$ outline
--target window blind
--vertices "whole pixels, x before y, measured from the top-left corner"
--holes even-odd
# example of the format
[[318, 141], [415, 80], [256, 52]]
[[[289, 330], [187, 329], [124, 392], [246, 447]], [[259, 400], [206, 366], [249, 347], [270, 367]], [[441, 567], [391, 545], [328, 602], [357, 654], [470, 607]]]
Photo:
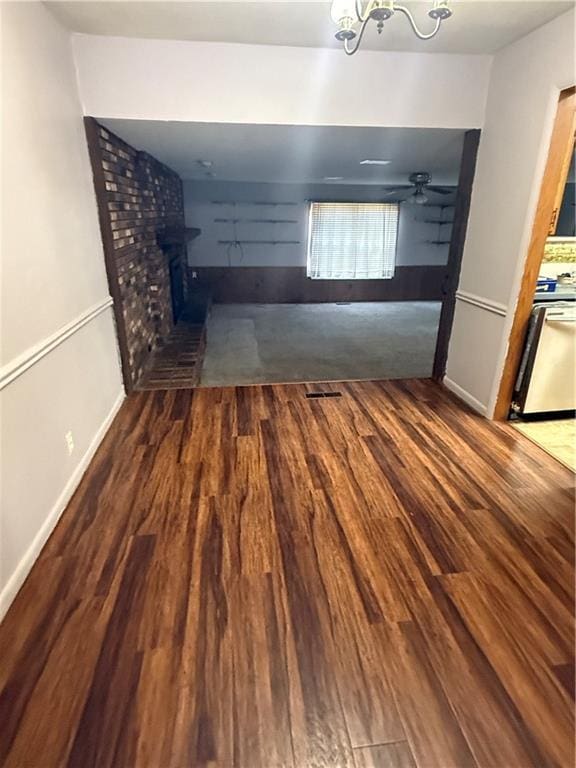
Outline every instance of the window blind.
[[307, 276], [314, 279], [388, 279], [394, 276], [398, 222], [398, 204], [380, 203], [348, 203], [312, 202], [310, 206], [307, 263]]

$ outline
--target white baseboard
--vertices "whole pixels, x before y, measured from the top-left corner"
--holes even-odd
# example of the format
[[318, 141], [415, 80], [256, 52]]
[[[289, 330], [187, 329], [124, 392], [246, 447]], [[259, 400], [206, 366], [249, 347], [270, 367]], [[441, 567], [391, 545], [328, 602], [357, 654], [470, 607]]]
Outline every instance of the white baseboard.
[[79, 484], [92, 459], [126, 397], [125, 393], [122, 389], [109, 413], [98, 429], [87, 450], [74, 470], [61, 493], [32, 542], [0, 594], [0, 622], [4, 616], [25, 580], [49, 537]]
[[467, 404], [474, 410], [484, 416], [487, 414], [487, 407], [459, 385], [447, 377], [444, 377], [443, 382], [444, 386]]

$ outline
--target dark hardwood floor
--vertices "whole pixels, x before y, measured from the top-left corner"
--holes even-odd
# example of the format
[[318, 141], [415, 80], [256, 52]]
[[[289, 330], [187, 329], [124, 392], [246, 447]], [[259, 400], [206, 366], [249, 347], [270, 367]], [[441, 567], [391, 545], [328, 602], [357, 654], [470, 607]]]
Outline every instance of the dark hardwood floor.
[[342, 397], [306, 398], [319, 384], [136, 393], [126, 402], [62, 519], [12, 607], [0, 631], [0, 765], [33, 768], [196, 768], [349, 768], [517, 768], [573, 765], [574, 564], [573, 474], [508, 426], [490, 423], [464, 409], [440, 387], [425, 381], [321, 385]]

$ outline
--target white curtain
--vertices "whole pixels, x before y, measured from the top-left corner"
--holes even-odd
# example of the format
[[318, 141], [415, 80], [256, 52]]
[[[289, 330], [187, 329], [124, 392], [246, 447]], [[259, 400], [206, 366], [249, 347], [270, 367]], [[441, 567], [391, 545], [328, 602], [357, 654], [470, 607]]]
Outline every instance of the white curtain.
[[315, 279], [390, 279], [394, 276], [398, 222], [398, 204], [370, 203], [336, 203], [312, 202], [310, 206], [309, 219], [307, 270], [308, 277]]

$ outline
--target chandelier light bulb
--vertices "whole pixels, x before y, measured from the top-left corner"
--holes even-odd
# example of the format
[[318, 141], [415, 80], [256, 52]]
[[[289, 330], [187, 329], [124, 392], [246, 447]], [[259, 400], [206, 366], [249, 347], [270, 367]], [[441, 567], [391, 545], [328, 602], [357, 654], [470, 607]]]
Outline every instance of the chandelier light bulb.
[[348, 0], [333, 0], [331, 8], [331, 13], [332, 19], [335, 23], [341, 25], [345, 20], [354, 23], [357, 19], [354, 1]]
[[435, 0], [433, 7], [428, 13], [429, 17], [435, 20], [444, 20], [451, 17], [452, 11], [448, 6], [448, 0]]
[[379, 22], [383, 22], [389, 19], [394, 14], [394, 4], [393, 0], [373, 0], [369, 4], [367, 11], [369, 19]]

